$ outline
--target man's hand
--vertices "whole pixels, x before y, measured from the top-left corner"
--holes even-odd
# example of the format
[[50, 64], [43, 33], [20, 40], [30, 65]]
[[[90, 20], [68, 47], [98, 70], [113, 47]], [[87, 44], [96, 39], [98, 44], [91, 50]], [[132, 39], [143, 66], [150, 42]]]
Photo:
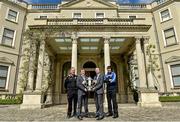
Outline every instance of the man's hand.
[[87, 89], [85, 87], [85, 92], [87, 92]]

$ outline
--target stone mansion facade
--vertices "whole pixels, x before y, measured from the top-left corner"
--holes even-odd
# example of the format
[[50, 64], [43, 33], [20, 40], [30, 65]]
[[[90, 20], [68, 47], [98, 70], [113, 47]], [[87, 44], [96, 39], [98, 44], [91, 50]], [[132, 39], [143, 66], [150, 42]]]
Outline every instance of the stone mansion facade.
[[[84, 68], [89, 76], [93, 78], [95, 75], [94, 69], [99, 66], [102, 73], [106, 73], [106, 67], [111, 65], [114, 71], [117, 75], [118, 86], [117, 91], [118, 103], [130, 103], [134, 102], [134, 91], [138, 92], [138, 105], [143, 106], [162, 106], [158, 99], [160, 95], [179, 95], [180, 89], [180, 11], [180, 0], [157, 0], [148, 4], [129, 4], [117, 3], [113, 0], [65, 0], [58, 4], [29, 4], [20, 0], [0, 0], [0, 96], [23, 94], [23, 102], [20, 108], [41, 108], [45, 104], [66, 104], [66, 91], [64, 87], [64, 78], [67, 76], [69, 68], [76, 67], [76, 73], [79, 74], [80, 69]], [[93, 103], [93, 93], [89, 93], [89, 101]]]

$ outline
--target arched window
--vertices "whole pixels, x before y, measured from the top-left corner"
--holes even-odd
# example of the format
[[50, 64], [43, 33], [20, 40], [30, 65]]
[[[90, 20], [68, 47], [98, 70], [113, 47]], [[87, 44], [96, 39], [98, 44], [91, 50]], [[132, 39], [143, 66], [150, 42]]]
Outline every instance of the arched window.
[[68, 71], [70, 70], [71, 66], [71, 62], [67, 62], [63, 64], [62, 73], [62, 87], [61, 85], [62, 89], [62, 93], [66, 93], [66, 91], [64, 85], [65, 78], [68, 76]]
[[117, 65], [113, 62], [111, 60], [111, 63], [112, 71], [116, 73], [116, 77], [117, 81], [116, 79], [117, 85], [117, 93], [118, 91], [118, 78], [117, 69]]
[[86, 62], [83, 66], [83, 68], [96, 68], [96, 64], [90, 61]]

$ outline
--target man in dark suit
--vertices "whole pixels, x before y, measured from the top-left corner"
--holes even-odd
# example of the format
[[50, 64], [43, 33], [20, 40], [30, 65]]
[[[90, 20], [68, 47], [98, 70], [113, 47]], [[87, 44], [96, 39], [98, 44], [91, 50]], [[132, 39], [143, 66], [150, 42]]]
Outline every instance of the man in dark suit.
[[96, 75], [94, 79], [95, 84], [96, 84], [94, 88], [93, 87], [95, 101], [96, 109], [96, 114], [97, 120], [102, 120], [104, 118], [104, 114], [103, 101], [103, 95], [104, 91], [103, 86], [104, 77], [101, 73], [100, 75], [100, 69], [98, 68], [95, 69]]
[[74, 107], [73, 116], [76, 116], [77, 102], [77, 88], [76, 83], [77, 85], [76, 81], [77, 83], [77, 76], [75, 74], [75, 68], [72, 67], [69, 72], [69, 75], [66, 77], [64, 85], [67, 91], [68, 106], [67, 117], [68, 118], [70, 118], [72, 113], [72, 104], [72, 102], [74, 106], [73, 107]]
[[78, 103], [77, 114], [77, 118], [80, 120], [82, 120], [82, 114], [81, 116], [82, 106], [84, 102], [85, 117], [86, 116], [88, 116], [88, 90], [86, 86], [87, 81], [87, 77], [85, 75], [85, 70], [83, 69], [81, 69], [81, 73], [80, 74], [77, 78], [78, 95]]

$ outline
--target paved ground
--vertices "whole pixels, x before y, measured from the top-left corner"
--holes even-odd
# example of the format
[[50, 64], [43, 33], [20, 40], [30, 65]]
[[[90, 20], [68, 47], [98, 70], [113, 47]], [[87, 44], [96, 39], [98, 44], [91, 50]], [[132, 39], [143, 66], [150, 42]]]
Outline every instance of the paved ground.
[[[104, 119], [104, 121], [180, 121], [180, 103], [170, 103], [166, 104], [163, 104], [163, 107], [161, 108], [140, 108], [135, 105], [131, 104], [120, 104], [119, 107], [119, 113], [120, 117], [117, 119], [113, 119], [110, 117]], [[66, 106], [60, 105], [56, 106], [50, 107], [44, 109], [30, 110], [21, 110], [20, 111], [19, 106], [0, 106], [0, 121], [80, 121], [76, 118], [66, 119]], [[92, 112], [95, 110], [94, 104], [89, 106], [89, 111]], [[84, 120], [90, 121], [94, 121], [97, 119], [93, 118], [84, 118]]]

